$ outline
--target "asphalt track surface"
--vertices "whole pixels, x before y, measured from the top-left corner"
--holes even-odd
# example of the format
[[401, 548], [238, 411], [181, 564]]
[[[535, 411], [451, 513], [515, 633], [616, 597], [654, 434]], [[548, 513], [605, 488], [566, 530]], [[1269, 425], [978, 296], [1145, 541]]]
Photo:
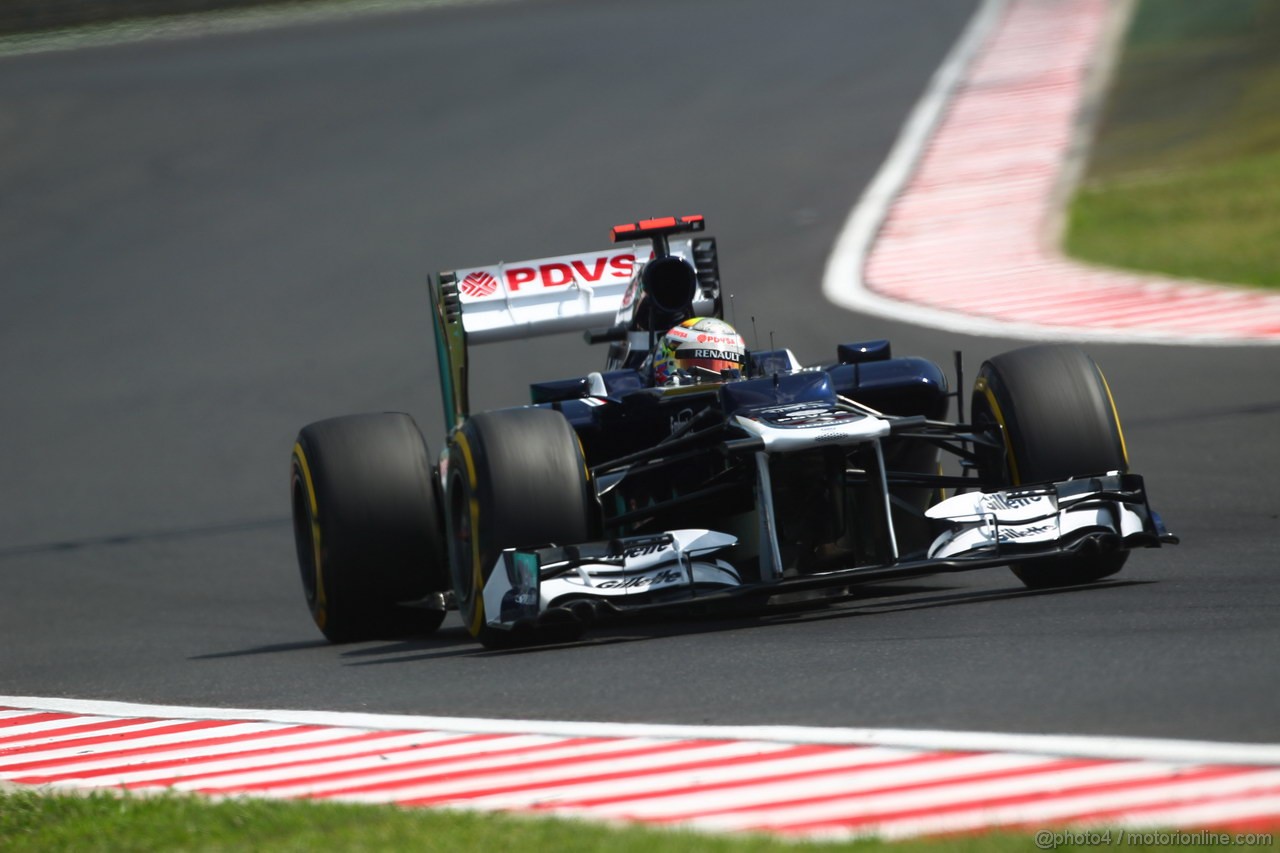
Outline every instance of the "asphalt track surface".
[[[829, 606], [749, 619], [631, 624], [599, 629], [580, 644], [512, 653], [484, 652], [452, 618], [430, 639], [328, 646], [310, 623], [297, 579], [287, 513], [287, 454], [299, 426], [349, 411], [409, 410], [437, 450], [443, 436], [423, 276], [433, 270], [605, 247], [609, 225], [655, 214], [703, 212], [720, 241], [723, 276], [745, 334], [792, 347], [805, 362], [830, 358], [838, 341], [890, 336], [896, 351], [949, 361], [962, 348], [970, 367], [1017, 342], [955, 336], [851, 315], [822, 301], [821, 271], [842, 221], [889, 149], [899, 125], [973, 9], [973, 2], [591, 2], [482, 5], [199, 39], [0, 59], [0, 648], [0, 693], [182, 704], [695, 724], [769, 723], [1161, 736], [1273, 742], [1280, 740], [1279, 498], [1273, 481], [1280, 466], [1280, 349], [1091, 345], [1118, 398], [1133, 461], [1182, 547], [1137, 553], [1115, 583], [1033, 595], [1000, 569], [878, 588]], [[522, 381], [581, 373], [600, 359], [573, 336], [479, 350], [475, 395], [480, 406], [523, 402]]]

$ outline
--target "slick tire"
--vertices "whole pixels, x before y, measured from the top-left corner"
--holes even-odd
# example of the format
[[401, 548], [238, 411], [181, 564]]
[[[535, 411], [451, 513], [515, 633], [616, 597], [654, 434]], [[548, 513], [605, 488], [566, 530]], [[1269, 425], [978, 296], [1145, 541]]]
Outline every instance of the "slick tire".
[[557, 626], [554, 633], [520, 634], [487, 626], [482, 592], [503, 548], [587, 542], [595, 536], [599, 513], [589, 487], [588, 474], [578, 438], [561, 413], [549, 409], [525, 408], [480, 413], [467, 419], [451, 438], [445, 477], [445, 510], [450, 573], [460, 615], [467, 630], [487, 648], [504, 648], [541, 642], [575, 639], [583, 630], [577, 625]]
[[[985, 488], [994, 489], [1054, 481], [1128, 470], [1127, 450], [1115, 405], [1103, 374], [1094, 361], [1077, 347], [1066, 345], [1036, 345], [998, 355], [983, 364], [976, 379], [971, 410], [976, 428], [997, 437], [1003, 449], [979, 448], [978, 465]], [[1090, 583], [1120, 571], [1128, 556], [1126, 551], [1095, 554], [1075, 554], [1052, 560], [1039, 560], [1010, 566], [1025, 586], [1035, 589]]]
[[401, 603], [428, 599], [447, 588], [444, 540], [436, 479], [424, 439], [411, 417], [402, 413], [381, 413], [341, 417], [312, 423], [301, 430], [292, 453], [291, 486], [293, 529], [304, 594], [315, 624], [332, 643], [432, 634], [444, 618], [443, 598], [437, 594], [438, 607], [404, 607]]

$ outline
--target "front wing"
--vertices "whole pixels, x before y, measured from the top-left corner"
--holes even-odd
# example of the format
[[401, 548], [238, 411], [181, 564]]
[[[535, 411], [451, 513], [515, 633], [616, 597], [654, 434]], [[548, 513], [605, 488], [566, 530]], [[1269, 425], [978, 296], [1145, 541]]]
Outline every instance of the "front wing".
[[568, 621], [588, 622], [601, 615], [701, 607], [748, 598], [765, 598], [787, 592], [841, 588], [861, 583], [976, 569], [1018, 563], [1023, 571], [1035, 572], [1035, 563], [1068, 554], [1103, 553], [1177, 543], [1147, 502], [1141, 476], [1115, 473], [1104, 476], [994, 492], [967, 492], [941, 502], [926, 513], [940, 529], [926, 554], [887, 564], [784, 577], [762, 582], [745, 582], [727, 559], [737, 540], [728, 534], [707, 530], [678, 530], [655, 536], [632, 537], [578, 545], [504, 550], [483, 591], [489, 627], [519, 632]]

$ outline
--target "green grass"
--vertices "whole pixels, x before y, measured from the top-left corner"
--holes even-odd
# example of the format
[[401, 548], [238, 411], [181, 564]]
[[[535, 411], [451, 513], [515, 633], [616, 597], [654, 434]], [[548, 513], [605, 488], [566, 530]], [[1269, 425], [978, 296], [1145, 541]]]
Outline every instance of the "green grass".
[[[799, 845], [765, 837], [734, 838], [549, 819], [531, 819], [495, 814], [320, 803], [282, 802], [241, 799], [216, 802], [176, 795], [142, 798], [100, 793], [83, 796], [64, 796], [19, 792], [0, 795], [0, 849], [10, 853], [21, 851], [229, 851], [249, 849], [260, 851], [433, 851], [555, 851], [561, 853], [605, 850], [632, 853], [659, 851], [723, 851], [729, 853], [846, 849], [871, 850], [884, 845], [872, 842], [844, 845]], [[1026, 850], [1025, 837], [1019, 849]]]
[[[584, 853], [588, 851], [640, 853], [692, 851], [718, 853], [803, 853], [807, 851], [841, 851], [911, 853], [1023, 853], [1037, 849], [1030, 834], [990, 833], [890, 843], [872, 839], [832, 843], [791, 841], [762, 835], [726, 836], [642, 827], [609, 826], [590, 822], [528, 818], [497, 814], [322, 803], [282, 802], [243, 799], [216, 801], [174, 794], [140, 797], [101, 792], [81, 796], [22, 791], [0, 792], [0, 850], [10, 853], [29, 851], [224, 851], [347, 851], [437, 853], [459, 851]], [[1131, 850], [1168, 849], [1164, 846], [1129, 842], [1121, 831], [1113, 830], [1108, 846]], [[1100, 844], [1063, 844], [1057, 851], [1095, 850]], [[1178, 850], [1214, 850], [1219, 847], [1177, 843]], [[1280, 851], [1273, 832], [1269, 846], [1244, 849]]]
[[1280, 288], [1280, 40], [1280, 3], [1270, 0], [1142, 0], [1132, 23], [1085, 178], [1069, 211], [1066, 251], [1091, 262], [1188, 277]]

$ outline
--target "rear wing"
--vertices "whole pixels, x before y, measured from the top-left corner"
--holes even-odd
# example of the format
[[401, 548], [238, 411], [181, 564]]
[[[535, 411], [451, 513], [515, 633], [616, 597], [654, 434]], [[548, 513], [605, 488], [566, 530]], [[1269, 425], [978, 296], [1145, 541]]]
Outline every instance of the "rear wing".
[[[636, 294], [632, 286], [644, 264], [654, 256], [654, 247], [646, 240], [615, 245], [609, 250], [441, 272], [436, 280], [428, 279], [446, 425], [450, 431], [469, 415], [467, 349], [469, 345], [517, 340], [544, 335], [612, 326], [619, 310]], [[670, 254], [688, 262], [696, 270], [698, 284], [693, 306], [695, 313], [710, 314], [718, 309], [720, 289], [715, 239], [689, 236], [664, 238]]]

